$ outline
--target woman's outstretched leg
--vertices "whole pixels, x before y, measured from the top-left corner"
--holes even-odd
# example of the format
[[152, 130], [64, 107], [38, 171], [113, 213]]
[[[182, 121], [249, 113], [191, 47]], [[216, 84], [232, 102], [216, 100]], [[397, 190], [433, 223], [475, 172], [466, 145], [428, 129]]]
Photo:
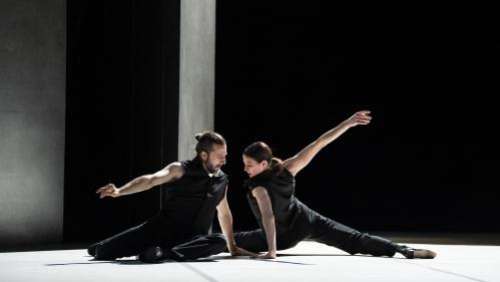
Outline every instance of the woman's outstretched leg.
[[387, 239], [366, 233], [363, 233], [316, 213], [312, 218], [312, 232], [310, 238], [318, 242], [333, 246], [353, 255], [356, 254], [367, 254], [375, 256], [382, 256], [393, 257], [397, 252], [408, 258], [412, 258], [433, 259], [436, 255], [433, 251], [413, 248], [395, 243]]

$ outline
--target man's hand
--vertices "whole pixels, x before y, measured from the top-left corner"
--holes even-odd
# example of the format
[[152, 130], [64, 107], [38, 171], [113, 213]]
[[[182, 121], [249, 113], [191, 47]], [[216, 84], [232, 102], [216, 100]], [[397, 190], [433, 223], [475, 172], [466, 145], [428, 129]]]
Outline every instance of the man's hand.
[[111, 197], [115, 198], [119, 196], [120, 194], [119, 189], [116, 188], [114, 184], [110, 183], [110, 184], [104, 186], [100, 188], [96, 191], [96, 194], [99, 194], [101, 199], [108, 196]]
[[372, 118], [370, 115], [371, 112], [369, 111], [359, 111], [354, 114], [346, 120], [343, 123], [349, 127], [354, 127], [358, 125], [365, 125], [369, 124]]

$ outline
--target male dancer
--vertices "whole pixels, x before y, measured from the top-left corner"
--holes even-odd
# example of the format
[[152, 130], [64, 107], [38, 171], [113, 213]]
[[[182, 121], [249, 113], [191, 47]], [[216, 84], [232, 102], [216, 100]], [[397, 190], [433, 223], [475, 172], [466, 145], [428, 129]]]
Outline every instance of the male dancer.
[[[198, 142], [196, 146], [197, 156], [192, 160], [171, 163], [156, 173], [141, 176], [118, 188], [113, 184], [109, 184], [97, 190], [100, 198], [109, 197], [118, 197], [145, 191], [162, 184], [166, 184], [167, 196], [162, 209], [157, 215], [138, 226], [132, 228], [92, 245], [88, 249], [89, 254], [100, 260], [112, 260], [117, 258], [138, 255], [138, 259], [144, 262], [159, 262], [165, 259], [182, 260], [191, 260], [216, 254], [228, 250], [233, 255], [246, 255], [250, 253], [237, 247], [234, 240], [232, 225], [232, 215], [227, 200], [227, 193], [228, 177], [220, 168], [226, 163], [227, 148], [226, 141], [221, 135], [214, 132], [205, 132], [195, 136]], [[216, 209], [221, 229], [227, 239], [221, 234], [209, 234], [210, 229]]]

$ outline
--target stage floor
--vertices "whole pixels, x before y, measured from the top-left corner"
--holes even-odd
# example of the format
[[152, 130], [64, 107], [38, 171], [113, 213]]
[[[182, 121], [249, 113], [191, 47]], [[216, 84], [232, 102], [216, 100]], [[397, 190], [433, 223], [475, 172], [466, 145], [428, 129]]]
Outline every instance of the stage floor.
[[84, 249], [53, 251], [19, 252], [0, 253], [0, 281], [5, 282], [28, 281], [60, 281], [64, 282], [73, 281], [131, 281], [135, 282], [174, 281], [192, 282], [199, 281], [235, 281], [242, 282], [285, 281], [289, 282], [320, 281], [382, 281], [387, 282], [400, 281], [500, 281], [500, 246], [472, 245], [452, 245], [438, 244], [432, 245], [410, 244], [416, 247], [430, 248], [439, 254], [434, 260], [409, 260], [399, 256], [392, 258], [379, 258], [367, 256], [350, 256], [334, 248], [312, 242], [303, 242], [294, 248], [279, 252], [279, 257], [275, 260], [260, 260], [244, 258], [232, 258], [226, 253], [200, 261], [183, 263], [169, 262], [158, 264], [143, 264], [130, 258], [122, 259], [112, 262], [93, 261]]

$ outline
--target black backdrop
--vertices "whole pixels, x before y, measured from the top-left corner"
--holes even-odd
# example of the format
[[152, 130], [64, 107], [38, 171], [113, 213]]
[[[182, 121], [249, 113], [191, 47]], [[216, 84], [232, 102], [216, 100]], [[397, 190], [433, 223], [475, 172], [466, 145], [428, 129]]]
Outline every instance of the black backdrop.
[[161, 190], [157, 189], [117, 199], [98, 199], [95, 193], [97, 188], [111, 182], [119, 186], [142, 174], [154, 172], [177, 158], [178, 103], [179, 59], [179, 6], [177, 1], [141, 1], [131, 0], [116, 2], [104, 2], [92, 0], [68, 1], [68, 67], [65, 176], [64, 237], [65, 241], [85, 241], [101, 239], [143, 221], [157, 212], [161, 206]]
[[[306, 4], [218, 1], [217, 7], [216, 74], [216, 108], [215, 127], [229, 142], [229, 162], [224, 169], [231, 177], [230, 201], [237, 229], [248, 229], [256, 226], [247, 204], [241, 184], [244, 179], [240, 153], [246, 145], [256, 140], [268, 141], [278, 157], [287, 158], [358, 109], [370, 109], [375, 117], [371, 125], [354, 129], [326, 148], [297, 178], [297, 197], [321, 213], [358, 228], [372, 230], [500, 232], [500, 226], [492, 220], [499, 212], [496, 172], [498, 167], [497, 106], [493, 101], [498, 91], [499, 39], [493, 31], [497, 24], [486, 15], [478, 14], [471, 9], [452, 10], [434, 6], [424, 7], [403, 6], [343, 7], [324, 1], [313, 1]], [[178, 6], [172, 1], [139, 1], [101, 2], [88, 0], [68, 3], [68, 86], [65, 209], [65, 241], [99, 239], [141, 222], [159, 209], [159, 189], [119, 199], [98, 200], [93, 192], [101, 185], [112, 182], [120, 185], [140, 174], [155, 171], [174, 159], [176, 154], [176, 98], [165, 94], [177, 92]]]
[[270, 144], [278, 157], [285, 158], [291, 156], [318, 136], [357, 110], [370, 109], [374, 118], [371, 125], [354, 129], [326, 148], [297, 178], [297, 196], [306, 203], [326, 215], [362, 229], [420, 231], [499, 231], [500, 225], [490, 219], [500, 213], [496, 174], [498, 166], [497, 105], [493, 101], [498, 92], [499, 41], [493, 30], [497, 24], [483, 13], [479, 14], [471, 8], [456, 10], [438, 6], [418, 7], [407, 5], [395, 7], [344, 7], [326, 2], [256, 4], [222, 1], [218, 5], [216, 129], [226, 136], [230, 144], [230, 159], [226, 169], [232, 177], [231, 205], [238, 215], [235, 226], [243, 228], [253, 221], [241, 185], [243, 179], [241, 157], [242, 148], [254, 141], [262, 140]]

